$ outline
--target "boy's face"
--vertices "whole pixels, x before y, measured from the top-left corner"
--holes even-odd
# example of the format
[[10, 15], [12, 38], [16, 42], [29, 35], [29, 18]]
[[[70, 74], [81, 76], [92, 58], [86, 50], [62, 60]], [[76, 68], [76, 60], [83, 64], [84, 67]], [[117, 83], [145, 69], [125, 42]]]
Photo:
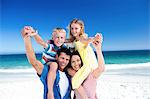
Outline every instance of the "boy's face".
[[59, 56], [58, 55], [57, 60], [59, 67], [59, 68], [62, 72], [64, 69], [68, 64], [70, 59], [70, 55], [65, 54], [67, 53], [61, 52]]
[[52, 40], [53, 38], [54, 44], [58, 47], [59, 47], [63, 44], [64, 44], [66, 37], [66, 33], [59, 32], [55, 32], [53, 35]]

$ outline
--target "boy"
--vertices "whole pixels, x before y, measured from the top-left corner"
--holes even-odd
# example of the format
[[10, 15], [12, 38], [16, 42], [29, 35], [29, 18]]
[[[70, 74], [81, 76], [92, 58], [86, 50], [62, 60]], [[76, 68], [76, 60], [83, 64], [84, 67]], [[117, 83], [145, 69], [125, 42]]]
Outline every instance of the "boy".
[[41, 45], [44, 49], [43, 54], [42, 52], [42, 57], [41, 61], [44, 66], [46, 64], [50, 66], [52, 63], [54, 66], [54, 62], [56, 62], [56, 54], [58, 50], [58, 49], [67, 47], [64, 45], [64, 44], [66, 37], [66, 31], [62, 28], [58, 28], [60, 27], [53, 29], [52, 36], [52, 40], [49, 40], [46, 42], [41, 38], [37, 31], [35, 31], [31, 26], [27, 26], [24, 28], [30, 30], [31, 34], [29, 34], [30, 36], [35, 38], [36, 42]]
[[58, 64], [56, 62], [56, 55], [58, 50], [62, 48], [66, 48], [66, 46], [64, 44], [66, 37], [66, 31], [62, 28], [55, 28], [52, 33], [52, 40], [49, 40], [47, 43], [43, 41], [43, 40], [35, 30], [30, 26], [26, 26], [25, 29], [29, 30], [31, 32], [28, 32], [28, 35], [35, 38], [36, 42], [42, 46], [45, 50], [43, 52], [42, 57], [42, 61], [41, 61], [43, 65], [45, 65], [49, 66], [50, 70], [49, 68], [48, 74], [48, 78], [47, 80], [48, 86], [50, 86], [52, 87], [50, 88], [51, 90], [54, 83], [56, 75], [53, 75], [53, 73], [57, 71], [58, 67]]

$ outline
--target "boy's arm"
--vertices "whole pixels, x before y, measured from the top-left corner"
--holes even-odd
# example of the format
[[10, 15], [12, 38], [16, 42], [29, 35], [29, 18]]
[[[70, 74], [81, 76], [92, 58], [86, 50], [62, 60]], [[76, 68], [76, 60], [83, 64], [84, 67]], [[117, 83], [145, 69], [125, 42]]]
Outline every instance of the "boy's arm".
[[24, 28], [22, 31], [22, 34], [25, 46], [26, 52], [27, 57], [29, 62], [37, 72], [39, 74], [41, 74], [43, 69], [43, 64], [39, 61], [36, 59], [35, 53], [32, 46], [31, 39], [29, 35], [29, 32], [31, 31], [29, 31]]
[[36, 34], [33, 36], [38, 44], [39, 44], [45, 48], [49, 47], [48, 46], [48, 44], [42, 39], [38, 33], [34, 33]]

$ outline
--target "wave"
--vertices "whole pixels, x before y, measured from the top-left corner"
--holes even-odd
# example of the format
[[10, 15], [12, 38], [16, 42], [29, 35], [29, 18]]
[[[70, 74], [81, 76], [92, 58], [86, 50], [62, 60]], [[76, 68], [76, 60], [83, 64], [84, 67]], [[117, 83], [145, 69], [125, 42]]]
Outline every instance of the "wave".
[[108, 64], [108, 66], [106, 63], [105, 70], [105, 74], [113, 75], [117, 75], [115, 74], [120, 75], [131, 75], [134, 76], [134, 75], [138, 76], [136, 75], [141, 76], [150, 76], [150, 62], [146, 63], [142, 63], [134, 64], [118, 64], [120, 65], [116, 64], [110, 64], [112, 65]]
[[29, 68], [23, 69], [25, 68], [21, 69], [20, 68], [18, 69], [0, 69], [0, 73], [32, 73], [36, 72], [33, 68]]
[[[143, 63], [129, 64], [105, 64], [105, 68], [110, 70], [117, 69], [122, 69], [137, 68], [146, 67], [150, 67], [150, 62], [146, 62], [148, 63]], [[35, 71], [34, 68], [33, 68], [29, 66], [28, 67], [22, 66], [17, 66], [20, 68], [0, 68], [0, 72], [34, 72]]]
[[123, 69], [136, 68], [146, 67], [150, 67], [150, 62], [146, 62], [148, 63], [143, 63], [129, 64], [107, 64], [105, 65], [106, 69]]

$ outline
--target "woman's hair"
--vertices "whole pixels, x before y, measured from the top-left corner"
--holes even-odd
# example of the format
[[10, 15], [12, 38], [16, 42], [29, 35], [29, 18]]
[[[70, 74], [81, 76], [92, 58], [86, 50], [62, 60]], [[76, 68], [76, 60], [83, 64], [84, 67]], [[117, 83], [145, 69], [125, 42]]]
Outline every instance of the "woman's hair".
[[81, 61], [81, 68], [83, 66], [83, 62], [81, 57], [78, 51], [76, 50], [75, 50], [71, 52], [71, 57], [68, 65], [70, 66], [67, 66], [72, 68], [71, 63], [72, 56], [77, 55], [80, 57]]
[[72, 34], [71, 31], [71, 26], [73, 23], [78, 24], [82, 27], [81, 28], [79, 36], [83, 35], [84, 33], [84, 22], [82, 20], [75, 18], [77, 19], [73, 19], [70, 23], [68, 27], [69, 31], [69, 38], [72, 43], [75, 39]]

